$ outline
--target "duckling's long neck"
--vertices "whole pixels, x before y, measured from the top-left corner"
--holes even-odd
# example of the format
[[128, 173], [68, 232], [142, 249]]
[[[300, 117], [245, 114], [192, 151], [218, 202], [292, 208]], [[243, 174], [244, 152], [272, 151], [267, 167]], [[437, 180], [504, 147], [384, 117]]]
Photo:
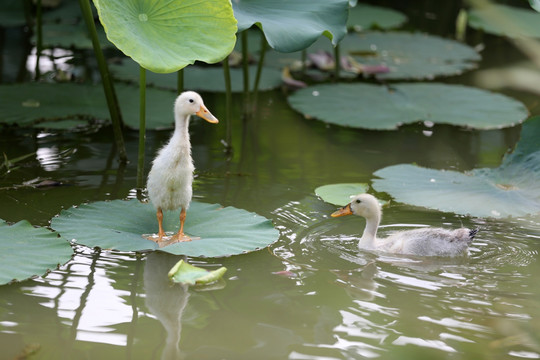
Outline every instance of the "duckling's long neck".
[[190, 115], [177, 115], [175, 122], [175, 128], [172, 138], [171, 136], [170, 144], [177, 146], [182, 149], [186, 149], [189, 152], [191, 148], [189, 132], [188, 128], [189, 126]]
[[359, 242], [359, 247], [364, 249], [368, 248], [375, 249], [375, 244], [377, 231], [381, 218], [380, 212], [377, 212], [366, 218], [366, 225], [362, 236]]

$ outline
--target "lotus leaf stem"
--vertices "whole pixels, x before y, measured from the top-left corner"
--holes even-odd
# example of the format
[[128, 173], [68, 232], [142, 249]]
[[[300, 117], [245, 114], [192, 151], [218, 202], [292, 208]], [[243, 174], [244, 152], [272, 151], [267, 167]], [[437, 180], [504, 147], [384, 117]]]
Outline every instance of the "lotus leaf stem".
[[101, 76], [102, 82], [113, 127], [114, 135], [119, 154], [119, 160], [123, 163], [127, 162], [127, 156], [122, 131], [123, 126], [120, 108], [114, 88], [103, 53], [101, 49], [90, 4], [88, 0], [79, 0], [82, 13], [92, 40], [93, 47]]
[[140, 66], [140, 77], [139, 81], [140, 101], [140, 107], [139, 140], [138, 158], [137, 173], [137, 188], [141, 189], [144, 185], [144, 170], [145, 148], [145, 144], [146, 136], [145, 132], [146, 114], [146, 69]]

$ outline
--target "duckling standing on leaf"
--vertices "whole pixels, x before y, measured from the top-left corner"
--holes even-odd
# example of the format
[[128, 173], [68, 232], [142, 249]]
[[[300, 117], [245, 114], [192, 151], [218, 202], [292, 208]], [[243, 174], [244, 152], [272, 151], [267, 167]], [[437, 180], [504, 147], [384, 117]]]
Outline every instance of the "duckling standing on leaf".
[[376, 250], [389, 253], [425, 256], [456, 256], [465, 252], [472, 241], [477, 231], [464, 228], [452, 230], [440, 228], [423, 228], [397, 232], [392, 234], [386, 238], [377, 238], [376, 235], [382, 214], [380, 205], [377, 199], [373, 196], [369, 194], [361, 194], [353, 197], [350, 203], [337, 211], [331, 214], [332, 217], [338, 217], [352, 214], [364, 217], [366, 220], [366, 225], [362, 236], [358, 245], [360, 249]]
[[158, 237], [158, 243], [162, 242], [165, 233], [163, 229], [163, 211], [181, 209], [180, 216], [180, 229], [170, 240], [171, 242], [186, 241], [192, 240], [183, 233], [186, 213], [192, 198], [192, 187], [194, 166], [191, 154], [191, 147], [188, 129], [190, 117], [194, 114], [211, 123], [218, 123], [218, 119], [213, 116], [205, 106], [200, 95], [192, 91], [188, 91], [178, 95], [174, 106], [175, 130], [169, 142], [158, 152], [148, 176], [147, 189], [149, 198], [156, 209], [159, 228]]

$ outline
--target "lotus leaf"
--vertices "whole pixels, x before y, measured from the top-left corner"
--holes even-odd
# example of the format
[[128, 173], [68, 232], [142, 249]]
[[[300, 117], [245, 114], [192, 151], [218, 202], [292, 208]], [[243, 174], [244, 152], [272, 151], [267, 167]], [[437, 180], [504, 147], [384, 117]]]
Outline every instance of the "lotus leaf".
[[307, 117], [314, 117], [323, 121], [343, 126], [382, 130], [393, 130], [403, 124], [421, 121], [430, 121], [434, 123], [456, 125], [479, 129], [491, 129], [512, 126], [525, 120], [529, 112], [524, 105], [518, 101], [502, 95], [466, 86], [434, 83], [399, 83], [390, 87], [357, 83], [355, 84], [326, 84], [312, 86], [299, 90], [288, 98], [289, 104]]
[[368, 29], [374, 28], [387, 29], [396, 28], [404, 24], [407, 20], [407, 16], [400, 12], [392, 9], [361, 3], [349, 10], [349, 15], [347, 25], [348, 28], [352, 28], [356, 31], [364, 31]]
[[348, 0], [298, 0], [294, 1], [282, 0], [267, 1], [263, 0], [234, 0], [233, 4], [234, 14], [238, 21], [238, 32], [244, 31], [255, 24], [263, 31], [270, 47], [281, 52], [292, 52], [304, 49], [309, 46], [322, 35], [329, 38], [334, 46], [345, 36], [349, 4]]
[[540, 137], [540, 115], [525, 122], [521, 131], [522, 136], [514, 151], [504, 157], [501, 166], [492, 169], [488, 168], [477, 169], [464, 173], [452, 171], [429, 169], [413, 165], [403, 164], [386, 167], [373, 173], [381, 179], [373, 179], [373, 187], [378, 191], [384, 191], [391, 195], [398, 201], [418, 206], [422, 206], [449, 212], [473, 216], [502, 218], [511, 216], [516, 217], [540, 213], [540, 150], [537, 145]]
[[93, 0], [109, 40], [128, 56], [132, 58], [143, 67], [153, 72], [162, 73], [174, 72], [198, 60], [210, 63], [218, 62], [227, 56], [233, 49], [236, 38], [236, 21], [234, 17], [230, 0], [209, 0], [205, 1], [193, 0], [176, 1], [164, 0], [147, 1], [143, 0], [118, 1], [108, 0]]
[[527, 37], [540, 38], [540, 14], [534, 11], [522, 8], [518, 8], [504, 5], [498, 5], [492, 4], [486, 7], [471, 10], [468, 17], [470, 26], [474, 28], [479, 29], [491, 34], [508, 36], [509, 37]]
[[369, 186], [364, 183], [342, 183], [340, 184], [332, 184], [321, 186], [315, 189], [316, 195], [326, 202], [336, 205], [340, 206], [344, 206], [350, 202], [350, 197], [354, 195], [367, 192]]
[[370, 32], [368, 33], [353, 33], [346, 36], [341, 43], [342, 51], [350, 54], [359, 62], [365, 65], [384, 65], [390, 68], [390, 72], [376, 74], [377, 79], [431, 79], [437, 76], [443, 75], [447, 76], [460, 74], [476, 67], [476, 62], [482, 58], [473, 48], [456, 41], [420, 33], [392, 32]]
[[[153, 206], [134, 199], [129, 201], [118, 200], [107, 202], [96, 202], [65, 210], [52, 220], [51, 227], [66, 237], [86, 246], [125, 251], [138, 251], [158, 249], [158, 244], [144, 238], [143, 234], [152, 234], [157, 232], [157, 222]], [[273, 226], [271, 221], [254, 213], [232, 207], [225, 207], [215, 204], [192, 202], [188, 212], [184, 230], [188, 235], [201, 238], [188, 242], [179, 242], [159, 249], [177, 255], [212, 257], [220, 257], [245, 253], [266, 247], [278, 239], [279, 233]], [[163, 224], [165, 231], [177, 231], [179, 223], [179, 211], [166, 213]]]
[[0, 285], [8, 283], [14, 280], [21, 281], [38, 275], [42, 275], [64, 263], [68, 262], [71, 258], [73, 252], [71, 247], [65, 239], [59, 237], [57, 233], [48, 230], [44, 228], [35, 228], [28, 221], [24, 220], [10, 226], [4, 221], [0, 219]]
[[192, 285], [201, 285], [211, 283], [218, 280], [222, 278], [227, 269], [224, 267], [211, 271], [198, 267], [192, 265], [181, 259], [168, 273], [169, 278], [175, 282], [183, 284]]
[[[191, 66], [184, 70], [184, 87], [187, 89], [212, 92], [225, 92], [225, 85], [222, 67], [211, 67]], [[110, 65], [109, 67], [115, 78], [135, 82], [139, 82], [139, 69], [133, 61], [124, 61], [121, 65], [117, 64]], [[146, 77], [147, 83], [155, 86], [161, 88], [176, 90], [177, 86], [177, 76], [174, 74], [159, 74], [147, 72]], [[259, 86], [259, 90], [268, 90], [276, 88], [281, 85], [281, 72], [273, 68], [265, 68], [261, 75]], [[230, 68], [232, 92], [239, 92], [243, 91], [242, 80], [242, 70], [237, 68]], [[250, 78], [255, 82], [256, 66], [249, 66]]]
[[[25, 83], [10, 85], [0, 85], [0, 122], [23, 126], [38, 125], [46, 121], [50, 122], [54, 121], [57, 129], [63, 128], [68, 129], [73, 127], [73, 122], [64, 120], [93, 118], [98, 119], [108, 119], [109, 115], [102, 86], [83, 85], [70, 83], [62, 84], [36, 83]], [[174, 122], [172, 111], [173, 104], [176, 96], [174, 92], [156, 89], [147, 89], [147, 128], [160, 128], [173, 126]], [[138, 118], [139, 113], [138, 106], [139, 96], [137, 88], [130, 86], [119, 84], [115, 87], [119, 99], [124, 121], [130, 127], [135, 128], [139, 127]], [[81, 120], [75, 124], [82, 124], [87, 122]]]

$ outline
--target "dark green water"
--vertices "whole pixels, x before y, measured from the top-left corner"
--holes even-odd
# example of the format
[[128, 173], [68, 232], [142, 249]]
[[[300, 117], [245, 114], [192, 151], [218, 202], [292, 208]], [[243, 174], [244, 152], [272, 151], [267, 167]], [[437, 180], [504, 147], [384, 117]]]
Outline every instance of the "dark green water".
[[[204, 202], [219, 203], [253, 211], [273, 220], [282, 235], [269, 249], [223, 259], [188, 259], [195, 265], [211, 269], [226, 265], [225, 279], [213, 288], [198, 289], [169, 284], [165, 273], [181, 258], [160, 252], [138, 255], [76, 247], [74, 259], [45, 277], [0, 287], [0, 359], [13, 359], [29, 346], [38, 349], [31, 359], [351, 359], [368, 358], [399, 359], [501, 359], [540, 358], [540, 284], [535, 277], [539, 274], [540, 226], [539, 219], [489, 220], [464, 217], [395, 204], [385, 209], [382, 232], [414, 225], [472, 226], [481, 228], [468, 257], [443, 260], [382, 255], [358, 251], [356, 243], [364, 222], [360, 218], [328, 218], [335, 207], [319, 200], [313, 193], [315, 187], [329, 183], [370, 181], [373, 172], [387, 165], [414, 162], [423, 166], [461, 170], [498, 166], [501, 156], [518, 141], [520, 127], [489, 131], [472, 131], [445, 125], [427, 129], [421, 124], [402, 127], [398, 131], [380, 132], [341, 128], [306, 119], [289, 108], [281, 91], [262, 93], [255, 117], [244, 123], [240, 118], [241, 96], [234, 96], [233, 156], [223, 152], [224, 127], [193, 121], [191, 132], [197, 178], [193, 197]], [[45, 133], [38, 130], [3, 128], [0, 134], [0, 151], [12, 158], [32, 152], [38, 154], [16, 170], [0, 178], [0, 218], [13, 222], [24, 219], [42, 227], [64, 208], [90, 201], [135, 197], [137, 132], [126, 132], [128, 154], [132, 162], [123, 168], [116, 163], [110, 128], [72, 133]], [[522, 58], [506, 41], [487, 37], [482, 68], [507, 65]], [[152, 131], [147, 136], [147, 171], [153, 155], [170, 135], [170, 131]], [[207, 106], [219, 117], [224, 115], [223, 95], [203, 94]], [[52, 179], [64, 185], [45, 188], [12, 187], [35, 178]], [[535, 115], [540, 113], [537, 97], [525, 92], [506, 92], [524, 102]], [[474, 85], [474, 72], [447, 81]], [[433, 30], [429, 17], [417, 14], [420, 29]]]

